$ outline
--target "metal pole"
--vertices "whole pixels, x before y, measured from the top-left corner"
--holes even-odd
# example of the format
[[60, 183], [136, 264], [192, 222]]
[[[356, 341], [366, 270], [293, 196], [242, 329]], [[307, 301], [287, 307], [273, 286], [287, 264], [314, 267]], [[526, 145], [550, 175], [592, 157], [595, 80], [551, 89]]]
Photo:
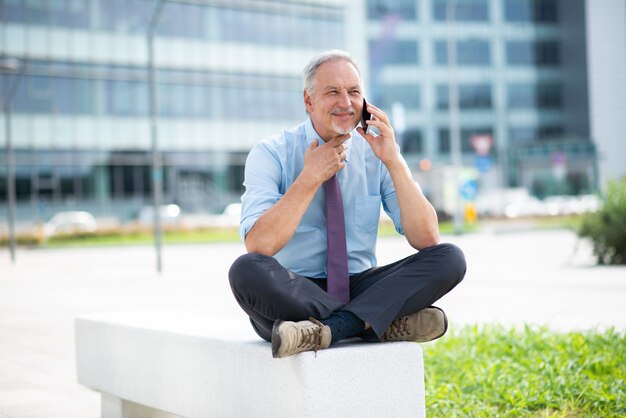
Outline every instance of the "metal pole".
[[20, 61], [11, 59], [0, 63], [0, 69], [14, 71], [20, 69], [15, 76], [15, 78], [10, 86], [8, 94], [4, 98], [3, 108], [5, 121], [5, 132], [7, 156], [7, 190], [8, 212], [9, 244], [11, 264], [15, 264], [16, 256], [16, 201], [15, 178], [15, 160], [12, 140], [11, 109], [12, 100], [26, 67]]
[[11, 262], [13, 265], [15, 263], [16, 255], [16, 236], [15, 225], [16, 211], [15, 207], [16, 205], [14, 169], [14, 155], [11, 134], [11, 108], [10, 103], [5, 103], [4, 107], [5, 127], [7, 158], [7, 186], [8, 208], [8, 224], [10, 256]]
[[155, 81], [154, 58], [154, 33], [165, 2], [167, 0], [159, 0], [153, 13], [147, 32], [148, 68], [149, 92], [149, 102], [151, 137], [152, 171], [153, 206], [154, 212], [154, 232], [157, 270], [158, 274], [162, 272], [162, 232], [160, 210], [162, 200], [163, 186], [162, 161], [158, 146], [157, 115], [157, 99]]
[[463, 231], [463, 225], [462, 204], [460, 194], [460, 178], [462, 165], [461, 150], [461, 142], [459, 124], [459, 97], [456, 76], [457, 53], [456, 46], [457, 39], [452, 36], [453, 25], [455, 24], [455, 14], [456, 0], [449, 0], [447, 4], [446, 17], [448, 27], [447, 38], [447, 51], [449, 78], [448, 98], [449, 102], [449, 114], [450, 118], [449, 127], [451, 147], [451, 160], [453, 168], [454, 184], [454, 228], [455, 234], [460, 235]]

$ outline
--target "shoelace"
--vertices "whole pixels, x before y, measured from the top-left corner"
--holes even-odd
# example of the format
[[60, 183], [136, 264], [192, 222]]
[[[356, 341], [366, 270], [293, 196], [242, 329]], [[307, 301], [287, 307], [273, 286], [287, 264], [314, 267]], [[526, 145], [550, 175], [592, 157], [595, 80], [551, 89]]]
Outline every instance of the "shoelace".
[[314, 318], [310, 317], [308, 320], [317, 326], [314, 328], [301, 329], [301, 338], [296, 347], [309, 350], [312, 349], [316, 352], [320, 349], [321, 345], [323, 324]]
[[399, 318], [393, 321], [389, 326], [382, 339], [395, 338], [409, 335], [410, 331], [408, 325], [408, 317], [402, 317], [404, 318]]

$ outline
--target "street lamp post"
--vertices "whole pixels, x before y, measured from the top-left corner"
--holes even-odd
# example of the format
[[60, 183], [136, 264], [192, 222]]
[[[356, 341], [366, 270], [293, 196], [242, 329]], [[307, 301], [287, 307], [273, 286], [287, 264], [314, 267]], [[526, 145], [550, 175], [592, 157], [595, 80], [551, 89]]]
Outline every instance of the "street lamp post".
[[148, 27], [146, 39], [147, 43], [148, 59], [149, 100], [151, 135], [152, 173], [153, 204], [154, 214], [154, 233], [156, 254], [157, 270], [158, 274], [162, 272], [162, 234], [160, 210], [162, 199], [162, 189], [163, 185], [162, 164], [161, 157], [158, 146], [157, 123], [157, 101], [155, 81], [154, 58], [154, 34], [166, 0], [159, 0], [155, 7]]
[[12, 263], [15, 264], [16, 254], [16, 229], [15, 225], [16, 219], [16, 202], [15, 179], [14, 169], [15, 165], [12, 137], [11, 114], [11, 110], [12, 100], [25, 70], [25, 66], [20, 60], [13, 58], [0, 58], [0, 71], [11, 74], [15, 74], [15, 78], [9, 85], [8, 92], [3, 98], [3, 106], [5, 130], [7, 161], [7, 185], [8, 223], [10, 258]]
[[456, 76], [457, 68], [457, 39], [453, 35], [452, 31], [454, 27], [456, 18], [456, 0], [451, 0], [447, 2], [446, 17], [448, 29], [447, 42], [447, 54], [449, 75], [448, 104], [450, 119], [450, 125], [449, 132], [451, 151], [451, 160], [453, 168], [454, 184], [454, 230], [457, 235], [462, 233], [463, 229], [463, 222], [462, 205], [460, 193], [461, 185], [460, 178], [462, 165], [461, 142], [459, 124], [459, 96]]

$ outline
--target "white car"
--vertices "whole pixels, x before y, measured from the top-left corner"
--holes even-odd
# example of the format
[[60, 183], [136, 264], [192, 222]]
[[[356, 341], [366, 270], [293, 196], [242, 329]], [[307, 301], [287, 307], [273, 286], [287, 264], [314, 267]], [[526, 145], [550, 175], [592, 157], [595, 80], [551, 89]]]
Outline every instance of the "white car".
[[231, 227], [238, 226], [240, 222], [241, 214], [241, 203], [232, 203], [227, 205], [222, 213], [222, 214], [216, 216], [215, 222], [215, 226], [227, 227]]
[[64, 234], [87, 233], [92, 233], [96, 231], [97, 227], [97, 223], [93, 215], [85, 211], [67, 211], [57, 213], [51, 217], [49, 221], [45, 223], [43, 228], [45, 237], [49, 237]]
[[[169, 205], [164, 205], [159, 208], [160, 219], [163, 224], [172, 225], [176, 224], [180, 221], [181, 211], [180, 207], [175, 204], [167, 204]], [[147, 225], [152, 225], [154, 221], [154, 206], [144, 206], [138, 211], [137, 219], [140, 224]]]
[[509, 218], [527, 217], [538, 216], [543, 216], [547, 214], [547, 211], [545, 203], [533, 196], [529, 196], [525, 198], [517, 200], [508, 204], [505, 208], [505, 215]]

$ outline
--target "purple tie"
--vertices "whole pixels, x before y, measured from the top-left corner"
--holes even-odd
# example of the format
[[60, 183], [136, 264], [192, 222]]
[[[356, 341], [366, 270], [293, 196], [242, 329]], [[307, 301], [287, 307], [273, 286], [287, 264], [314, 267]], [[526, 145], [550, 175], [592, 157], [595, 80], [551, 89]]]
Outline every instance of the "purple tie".
[[328, 180], [324, 184], [326, 202], [327, 244], [327, 292], [336, 298], [346, 303], [350, 301], [349, 290], [349, 280], [345, 225], [342, 197], [337, 177], [335, 175]]

